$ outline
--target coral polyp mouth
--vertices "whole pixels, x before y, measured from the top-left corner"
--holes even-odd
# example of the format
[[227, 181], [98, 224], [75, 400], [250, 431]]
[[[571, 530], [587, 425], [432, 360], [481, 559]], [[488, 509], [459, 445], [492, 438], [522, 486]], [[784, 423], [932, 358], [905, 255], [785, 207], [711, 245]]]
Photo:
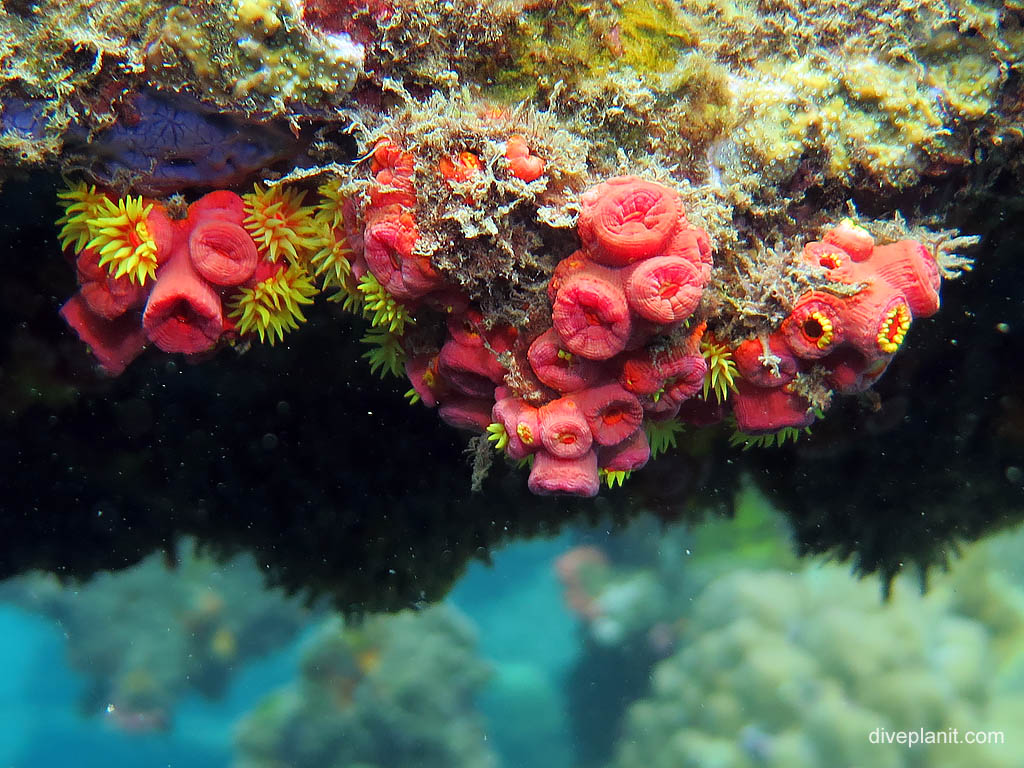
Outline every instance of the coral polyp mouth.
[[834, 341], [834, 325], [825, 313], [818, 311], [814, 311], [803, 323], [802, 330], [805, 336], [821, 350], [827, 349]]
[[659, 212], [655, 209], [661, 199], [660, 195], [654, 194], [647, 190], [639, 190], [623, 200], [617, 210], [619, 224], [641, 223], [650, 229], [658, 223], [652, 216], [657, 216]]
[[878, 329], [876, 340], [879, 349], [886, 354], [893, 354], [901, 347], [911, 323], [911, 315], [908, 307], [902, 300], [888, 310]]

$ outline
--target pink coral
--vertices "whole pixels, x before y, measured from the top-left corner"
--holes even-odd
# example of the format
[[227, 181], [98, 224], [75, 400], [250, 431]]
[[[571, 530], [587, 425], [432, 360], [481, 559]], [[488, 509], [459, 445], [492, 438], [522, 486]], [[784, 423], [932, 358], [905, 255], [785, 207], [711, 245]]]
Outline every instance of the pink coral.
[[596, 453], [592, 449], [581, 456], [567, 459], [557, 457], [546, 451], [536, 453], [529, 477], [528, 486], [531, 492], [541, 495], [567, 494], [585, 497], [597, 496], [600, 486]]
[[664, 186], [632, 176], [625, 176], [607, 180], [583, 195], [578, 227], [580, 235], [593, 260], [611, 266], [623, 266], [661, 253], [681, 223], [682, 207], [678, 194]]

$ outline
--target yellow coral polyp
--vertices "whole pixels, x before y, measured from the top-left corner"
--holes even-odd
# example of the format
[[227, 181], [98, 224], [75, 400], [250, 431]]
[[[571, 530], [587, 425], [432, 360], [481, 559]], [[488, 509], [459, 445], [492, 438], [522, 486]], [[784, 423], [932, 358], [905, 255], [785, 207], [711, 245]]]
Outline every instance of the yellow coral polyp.
[[385, 330], [373, 329], [363, 336], [361, 341], [373, 347], [361, 356], [369, 361], [371, 373], [378, 374], [383, 378], [386, 373], [399, 377], [403, 376], [405, 360], [405, 351], [402, 347], [400, 337]]
[[707, 401], [711, 393], [715, 394], [717, 402], [722, 403], [727, 399], [729, 392], [735, 390], [735, 379], [737, 375], [736, 365], [732, 358], [732, 352], [725, 345], [714, 342], [712, 338], [705, 336], [701, 342], [700, 349], [707, 365], [707, 369], [702, 388], [702, 396]]
[[360, 281], [358, 289], [363, 296], [363, 314], [369, 318], [372, 325], [376, 327], [386, 328], [390, 333], [401, 335], [404, 331], [405, 325], [415, 323], [405, 306], [396, 300], [376, 279], [371, 273], [367, 272]]
[[306, 194], [280, 185], [267, 189], [256, 183], [254, 192], [243, 195], [246, 217], [243, 224], [252, 237], [260, 252], [270, 261], [277, 262], [283, 253], [292, 264], [300, 264], [308, 254], [316, 249], [319, 243], [318, 234], [313, 218], [313, 208], [301, 205]]
[[342, 227], [344, 221], [344, 208], [347, 198], [341, 187], [340, 179], [333, 179], [319, 186], [318, 191], [321, 199], [316, 208], [315, 218], [330, 228]]
[[261, 281], [251, 288], [243, 288], [230, 304], [231, 310], [228, 316], [235, 320], [239, 334], [246, 335], [256, 332], [262, 342], [268, 341], [273, 346], [275, 342], [283, 339], [285, 332], [298, 329], [298, 324], [306, 320], [301, 310], [302, 305], [313, 304], [312, 298], [317, 292], [308, 274], [300, 267], [292, 265]]
[[815, 311], [810, 314], [809, 319], [815, 321], [818, 325], [820, 329], [820, 333], [817, 337], [815, 343], [818, 348], [823, 350], [829, 347], [834, 341], [834, 328], [832, 322], [827, 315], [819, 311]]
[[632, 473], [629, 471], [600, 469], [599, 472], [600, 479], [604, 481], [609, 489], [614, 488], [617, 484], [620, 488]]
[[70, 185], [67, 190], [58, 194], [59, 203], [64, 209], [64, 215], [57, 220], [57, 225], [61, 226], [60, 237], [62, 249], [80, 253], [94, 235], [90, 227], [91, 222], [100, 216], [100, 211], [103, 205], [108, 199], [106, 194], [97, 190], [95, 185], [88, 185], [84, 182]]
[[89, 220], [88, 227], [94, 235], [85, 247], [97, 250], [99, 257], [98, 266], [107, 268], [110, 275], [117, 278], [127, 275], [132, 282], [143, 286], [148, 279], [155, 279], [157, 264], [157, 248], [145, 221], [154, 204], [144, 204], [142, 197], [134, 198], [128, 196], [115, 202], [106, 197], [99, 206], [96, 216]]
[[320, 279], [322, 289], [336, 288], [343, 291], [348, 290], [348, 283], [351, 273], [351, 258], [353, 254], [346, 237], [337, 235], [335, 229], [323, 223], [318, 220], [319, 239], [318, 248], [311, 258], [311, 265], [315, 276]]
[[684, 428], [682, 423], [673, 419], [664, 421], [645, 421], [643, 427], [649, 443], [651, 459], [655, 458], [669, 450], [677, 448], [677, 436]]
[[793, 427], [784, 427], [778, 431], [757, 435], [751, 435], [735, 429], [729, 440], [730, 447], [742, 447], [743, 451], [759, 448], [766, 448], [781, 447], [787, 442], [795, 443], [802, 434], [811, 435], [810, 427], [799, 428]]
[[521, 442], [525, 445], [532, 445], [535, 439], [532, 431], [527, 424], [523, 423], [517, 424], [516, 431]]
[[904, 303], [900, 302], [888, 310], [885, 317], [879, 326], [876, 341], [878, 348], [886, 354], [894, 354], [901, 347], [912, 320], [908, 306]]
[[488, 425], [487, 430], [488, 435], [487, 440], [494, 444], [494, 448], [499, 451], [504, 451], [509, 441], [509, 436], [504, 426], [501, 422], [495, 422]]

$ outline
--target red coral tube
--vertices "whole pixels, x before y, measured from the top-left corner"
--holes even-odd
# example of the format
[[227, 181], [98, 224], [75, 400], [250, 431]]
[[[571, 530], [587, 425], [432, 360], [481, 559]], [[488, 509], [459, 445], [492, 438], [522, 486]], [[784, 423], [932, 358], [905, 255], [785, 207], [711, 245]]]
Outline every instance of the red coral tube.
[[643, 418], [643, 409], [638, 399], [616, 382], [610, 382], [601, 386], [588, 389], [578, 393], [574, 397], [584, 417], [595, 442], [604, 446], [613, 445], [622, 441], [640, 428]]
[[682, 218], [682, 205], [678, 194], [667, 187], [631, 176], [610, 179], [586, 192], [582, 198], [582, 208], [578, 222], [578, 231], [592, 259], [606, 265], [621, 266], [659, 254], [679, 226]]
[[557, 293], [563, 283], [571, 277], [588, 269], [593, 266], [583, 251], [578, 250], [569, 256], [561, 260], [556, 266], [548, 283], [547, 290], [549, 302], [554, 303]]
[[628, 391], [638, 395], [652, 395], [663, 387], [667, 376], [655, 365], [648, 351], [643, 350], [624, 357], [622, 361], [622, 368], [618, 378], [619, 383]]
[[108, 375], [117, 376], [142, 352], [146, 343], [146, 336], [139, 322], [137, 314], [123, 315], [113, 320], [100, 317], [91, 311], [82, 297], [76, 294], [69, 299], [61, 309], [60, 314], [83, 342], [87, 344], [101, 366]]
[[500, 423], [504, 426], [508, 439], [505, 449], [506, 454], [514, 460], [520, 460], [542, 448], [540, 422], [538, 409], [527, 404], [517, 397], [506, 397], [497, 401], [492, 410], [492, 420]]
[[443, 380], [463, 394], [475, 397], [492, 398], [495, 386], [501, 382], [504, 371], [498, 366], [501, 373], [495, 375], [493, 354], [483, 346], [472, 346], [458, 343], [455, 339], [449, 339], [442, 348], [438, 360], [438, 370]]
[[391, 206], [402, 208], [412, 208], [416, 202], [414, 179], [414, 159], [411, 153], [403, 151], [389, 139], [381, 139], [375, 146], [371, 168], [378, 186], [370, 189], [371, 206], [376, 210]]
[[854, 261], [859, 262], [867, 260], [872, 254], [874, 243], [873, 236], [866, 230], [847, 219], [843, 221], [836, 227], [826, 232], [822, 239], [826, 243], [837, 246], [850, 256]]
[[803, 251], [803, 256], [806, 262], [814, 266], [820, 266], [830, 271], [829, 278], [836, 280], [847, 280], [845, 275], [848, 271], [853, 260], [850, 255], [834, 244], [818, 241], [813, 241], [805, 244]]
[[839, 394], [848, 395], [860, 393], [871, 387], [885, 371], [891, 358], [887, 357], [868, 360], [854, 348], [846, 347], [820, 362], [828, 371], [828, 382]]
[[99, 316], [109, 319], [119, 317], [129, 310], [141, 306], [147, 292], [147, 288], [132, 282], [126, 275], [119, 278], [108, 277], [83, 283], [80, 289], [80, 294], [92, 311]]
[[442, 382], [437, 369], [438, 360], [437, 356], [423, 355], [416, 355], [408, 358], [405, 365], [406, 374], [413, 389], [420, 398], [424, 405], [431, 408], [437, 405], [438, 399], [437, 393], [443, 390]]
[[439, 415], [444, 422], [455, 428], [482, 434], [491, 422], [491, 412], [493, 405], [493, 400], [489, 399], [454, 396], [442, 403], [439, 408]]
[[557, 332], [552, 328], [536, 338], [530, 346], [528, 352], [528, 359], [533, 372], [543, 384], [562, 393], [569, 393], [578, 391], [594, 384], [602, 374], [602, 368], [600, 364], [582, 357], [574, 355], [565, 348]]
[[678, 372], [675, 377], [665, 385], [663, 398], [674, 403], [681, 404], [690, 399], [702, 390], [704, 381], [707, 371], [707, 363], [701, 355], [689, 355], [680, 359], [682, 365], [677, 367]]
[[79, 279], [81, 283], [80, 294], [92, 312], [101, 317], [111, 319], [118, 317], [129, 310], [141, 305], [152, 283], [143, 286], [134, 282], [126, 275], [119, 278], [111, 277], [106, 269], [98, 266], [99, 255], [92, 249], [84, 249], [75, 260]]
[[605, 276], [591, 273], [581, 273], [566, 280], [558, 291], [553, 305], [553, 324], [568, 350], [591, 360], [605, 360], [615, 356], [624, 349], [630, 337], [632, 322], [624, 293], [615, 280]]
[[400, 300], [415, 300], [443, 285], [443, 281], [424, 256], [413, 255], [413, 250], [418, 234], [414, 219], [409, 213], [399, 215], [383, 216], [368, 224], [365, 235], [364, 252], [368, 267], [374, 276], [389, 293]]
[[507, 140], [505, 156], [510, 174], [526, 182], [531, 182], [543, 175], [545, 168], [545, 162], [543, 158], [532, 155], [524, 137], [520, 135], [513, 135]]
[[869, 360], [891, 356], [899, 349], [911, 324], [912, 314], [904, 296], [881, 279], [877, 279], [874, 284], [843, 301], [843, 316], [846, 340]]
[[188, 245], [192, 265], [203, 278], [215, 285], [225, 287], [239, 285], [251, 278], [256, 268], [259, 257], [256, 246], [246, 230], [237, 224], [215, 219], [198, 224], [191, 232]]
[[216, 219], [236, 224], [241, 225], [245, 218], [245, 204], [242, 198], [236, 193], [224, 190], [217, 190], [207, 194], [189, 206], [188, 215], [188, 221], [195, 222], [207, 219]]
[[781, 336], [794, 356], [804, 359], [818, 359], [829, 354], [844, 341], [843, 303], [840, 299], [821, 292], [809, 292], [801, 297], [789, 315], [783, 322], [780, 329]]
[[737, 389], [732, 398], [733, 411], [739, 431], [748, 434], [761, 434], [775, 432], [787, 427], [802, 428], [810, 425], [814, 420], [814, 414], [804, 398], [789, 392], [784, 388], [760, 388], [739, 379]]
[[643, 260], [630, 269], [625, 282], [625, 293], [629, 306], [642, 317], [655, 323], [668, 324], [683, 320], [690, 316], [700, 302], [705, 280], [698, 267], [686, 259], [679, 256], [663, 256]]
[[211, 349], [219, 339], [224, 326], [220, 296], [196, 272], [185, 249], [181, 248], [158, 272], [156, 284], [151, 293], [143, 314], [143, 324], [148, 338], [162, 350], [171, 353], [195, 354]]
[[580, 457], [590, 449], [592, 442], [592, 435], [583, 414], [574, 400], [563, 396], [541, 407], [538, 412], [541, 441], [546, 449], [554, 456], [567, 459]]
[[941, 278], [937, 264], [921, 243], [910, 240], [905, 240], [875, 248], [871, 263], [876, 274], [905, 296], [914, 318], [931, 316], [939, 310]]
[[638, 429], [630, 436], [618, 444], [600, 449], [599, 462], [601, 468], [607, 471], [633, 471], [642, 468], [650, 460], [650, 448], [646, 434], [644, 430]]
[[761, 339], [752, 339], [742, 342], [733, 352], [733, 359], [740, 377], [757, 386], [764, 387], [775, 387], [785, 385], [794, 379], [798, 371], [798, 363], [777, 331], [767, 338], [768, 353], [776, 358], [774, 365], [768, 365], [763, 359], [767, 353]]
[[537, 452], [529, 477], [528, 486], [532, 493], [540, 495], [566, 494], [584, 497], [595, 497], [599, 490], [599, 480], [596, 454], [592, 449], [579, 457], [571, 459], [562, 459], [554, 456], [545, 450]]

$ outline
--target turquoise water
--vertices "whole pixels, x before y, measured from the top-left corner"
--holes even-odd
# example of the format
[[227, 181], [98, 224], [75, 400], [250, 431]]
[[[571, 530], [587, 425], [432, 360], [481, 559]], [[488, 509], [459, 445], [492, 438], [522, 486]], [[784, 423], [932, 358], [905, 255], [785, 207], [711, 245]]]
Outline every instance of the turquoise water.
[[[72, 605], [102, 606], [111, 619], [97, 635], [95, 619], [69, 630], [22, 608], [0, 603], [0, 650], [9, 671], [0, 678], [0, 768], [48, 768], [52, 766], [247, 768], [258, 766], [422, 768], [629, 768], [636, 766], [749, 768], [762, 767], [1012, 768], [1024, 764], [1024, 750], [1013, 738], [1024, 716], [1024, 574], [1018, 564], [1024, 529], [967, 546], [948, 574], [935, 574], [926, 594], [912, 578], [898, 578], [887, 600], [875, 579], [856, 580], [844, 566], [794, 558], [783, 521], [755, 492], [742, 493], [734, 520], [661, 530], [642, 521], [621, 532], [573, 530], [553, 540], [520, 542], [494, 554], [493, 566], [473, 563], [443, 606], [342, 626], [326, 611], [315, 611], [273, 650], [232, 666], [222, 695], [199, 696], [202, 673], [149, 660], [148, 670], [173, 669], [179, 677], [164, 681], [169, 728], [138, 728], [116, 712], [85, 715], [78, 707], [89, 685], [82, 671], [105, 668], [110, 699], [140, 668], [115, 663], [146, 647], [167, 648], [165, 633], [202, 634], [203, 628], [172, 598], [175, 593], [207, 595], [213, 584], [224, 601], [204, 616], [249, 615], [251, 627], [268, 627], [252, 619], [254, 606], [280, 623], [294, 606], [259, 590], [259, 572], [244, 557], [224, 567], [185, 552], [178, 570], [168, 571], [154, 561], [59, 598]], [[955, 728], [1005, 736], [1000, 745], [917, 748], [871, 742], [871, 733], [923, 730], [944, 734]], [[54, 597], [38, 581], [31, 594], [37, 610]], [[153, 609], [124, 612], [131, 603]], [[159, 616], [155, 627], [138, 620]]]
[[[260, 698], [294, 678], [309, 631], [286, 647], [246, 665], [234, 678], [223, 698], [211, 701], [192, 692], [179, 705], [170, 732], [124, 733], [107, 716], [83, 717], [76, 704], [86, 682], [67, 665], [65, 641], [58, 626], [20, 608], [0, 603], [0, 656], [9, 670], [0, 678], [0, 765], [4, 768], [43, 768], [73, 764], [78, 768], [185, 766], [192, 768], [218, 768], [231, 765], [235, 724]], [[493, 568], [475, 562], [449, 600], [468, 615], [478, 628], [480, 653], [495, 666], [495, 677], [481, 697], [480, 706], [488, 722], [488, 736], [502, 756], [504, 766], [533, 766], [541, 756], [545, 765], [557, 768], [571, 764], [563, 705], [558, 688], [576, 650], [575, 620], [564, 609], [560, 588], [550, 563], [568, 546], [564, 539], [522, 543], [495, 554]], [[537, 720], [502, 716], [517, 707]]]

